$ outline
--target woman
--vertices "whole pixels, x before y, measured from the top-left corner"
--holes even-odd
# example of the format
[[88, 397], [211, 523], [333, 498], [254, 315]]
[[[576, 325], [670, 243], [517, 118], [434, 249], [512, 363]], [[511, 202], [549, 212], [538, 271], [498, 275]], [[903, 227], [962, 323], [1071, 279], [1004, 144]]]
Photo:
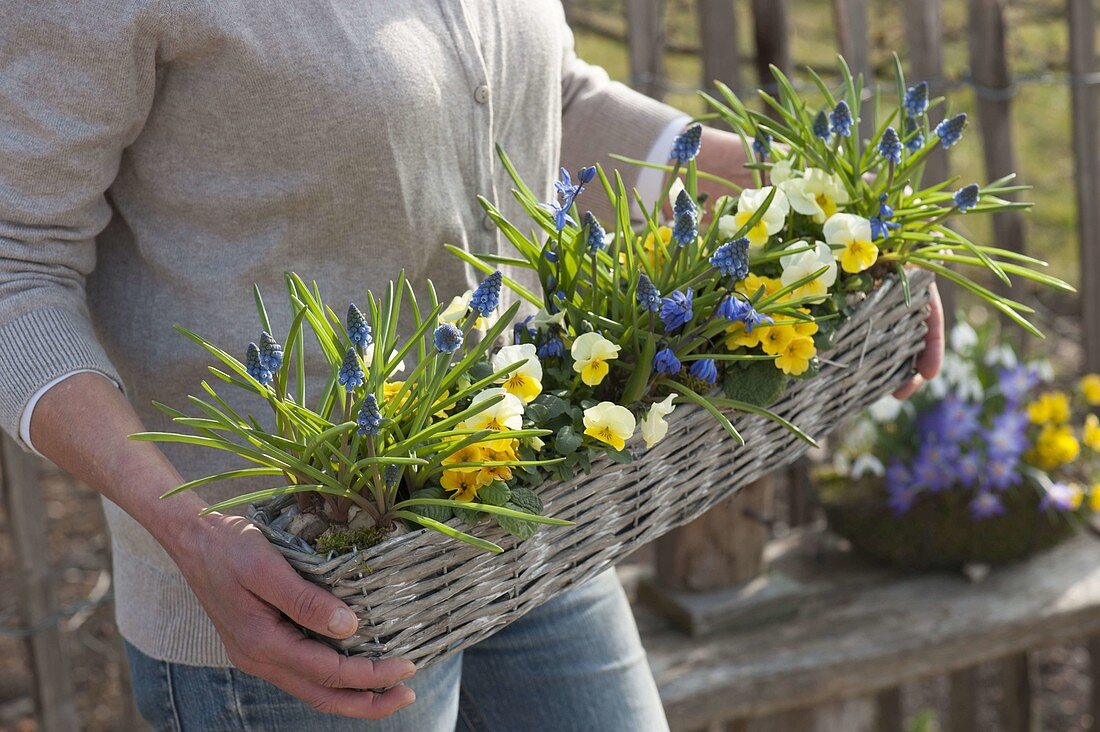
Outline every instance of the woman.
[[[356, 620], [342, 603], [297, 576], [244, 518], [198, 512], [221, 495], [216, 488], [160, 502], [157, 497], [183, 480], [224, 468], [199, 451], [127, 441], [128, 433], [167, 427], [151, 399], [183, 405], [207, 359], [172, 332], [172, 323], [194, 325], [219, 343], [247, 343], [256, 327], [250, 312], [252, 283], [271, 294], [281, 290], [283, 271], [296, 270], [320, 281], [334, 302], [353, 300], [405, 269], [414, 283], [430, 276], [445, 294], [469, 288], [469, 273], [441, 247], [447, 241], [480, 252], [499, 244], [475, 199], [482, 193], [518, 217], [493, 146], [500, 143], [523, 176], [549, 196], [555, 169], [608, 161], [608, 152], [661, 157], [684, 120], [680, 113], [609, 81], [605, 73], [578, 60], [558, 0], [407, 0], [403, 3], [173, 0], [43, 0], [5, 5], [0, 41], [0, 426], [102, 493], [113, 540], [118, 625], [127, 643], [139, 709], [156, 729], [339, 729], [363, 726], [349, 718], [374, 719], [368, 730], [665, 729], [666, 723], [622, 590], [610, 572], [538, 609], [482, 644], [418, 675], [407, 661], [348, 659], [299, 633], [286, 617], [332, 638], [352, 635]], [[733, 135], [708, 130], [700, 166], [737, 176], [743, 158]], [[273, 313], [277, 331], [288, 326], [288, 312]]]

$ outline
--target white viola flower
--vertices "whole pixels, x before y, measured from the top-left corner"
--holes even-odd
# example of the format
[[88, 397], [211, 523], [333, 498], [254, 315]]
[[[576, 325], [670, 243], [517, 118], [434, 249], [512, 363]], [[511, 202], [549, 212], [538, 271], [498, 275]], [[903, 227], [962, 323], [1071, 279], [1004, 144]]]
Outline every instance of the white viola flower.
[[782, 190], [769, 186], [759, 189], [744, 189], [738, 198], [737, 213], [720, 217], [719, 222], [719, 231], [726, 240], [740, 230], [763, 206], [774, 189], [775, 195], [759, 220], [746, 234], [751, 246], [756, 247], [763, 246], [770, 237], [780, 232], [785, 224], [791, 206]]
[[545, 308], [540, 308], [532, 318], [531, 323], [534, 327], [545, 326], [555, 326], [563, 327], [566, 311], [563, 309], [554, 314], [549, 314]]
[[[781, 282], [784, 288], [826, 266], [826, 271], [815, 279], [794, 291], [792, 295], [795, 299], [814, 298], [811, 302], [819, 302], [825, 299], [829, 288], [836, 282], [838, 271], [837, 263], [830, 248], [826, 243], [818, 241], [813, 249], [786, 255], [780, 258], [780, 264], [782, 268]], [[790, 248], [802, 248], [806, 246], [806, 242], [795, 242]]]
[[[998, 366], [1006, 368], [1014, 368], [1018, 363], [1018, 358], [1016, 354], [1008, 344], [999, 344], [988, 349], [984, 358], [984, 363], [989, 366]], [[953, 340], [951, 348], [955, 348]]]
[[773, 185], [780, 185], [795, 177], [795, 173], [792, 169], [792, 164], [790, 158], [786, 158], [778, 161], [773, 165], [770, 171], [770, 179]]
[[865, 475], [871, 475], [882, 477], [885, 472], [884, 466], [880, 460], [872, 454], [868, 453], [862, 453], [853, 462], [851, 466], [850, 477], [857, 480]]
[[833, 461], [833, 468], [839, 477], [848, 477], [851, 471], [851, 458], [845, 453], [840, 451], [834, 452]]
[[970, 324], [964, 321], [960, 321], [952, 328], [949, 336], [949, 340], [951, 349], [958, 353], [965, 353], [978, 343], [978, 334]]
[[792, 178], [785, 181], [781, 187], [787, 195], [791, 208], [801, 214], [812, 217], [815, 222], [822, 223], [837, 212], [839, 206], [849, 203], [850, 197], [840, 177], [816, 168], [807, 168], [802, 178]]
[[874, 244], [870, 221], [864, 217], [845, 213], [836, 213], [826, 220], [823, 227], [823, 233], [826, 243], [840, 247], [836, 252], [836, 256], [845, 272], [858, 273], [866, 270], [878, 260], [879, 248]]
[[889, 395], [888, 395], [873, 403], [868, 409], [868, 413], [872, 419], [877, 423], [890, 423], [897, 419], [901, 412], [905, 402]]
[[503, 388], [525, 403], [529, 403], [541, 393], [542, 387], [543, 368], [536, 354], [536, 346], [530, 343], [503, 346], [492, 358], [491, 365], [494, 372], [498, 372], [518, 363], [522, 365], [503, 377]]
[[580, 374], [583, 382], [589, 386], [596, 386], [600, 384], [610, 371], [608, 362], [617, 358], [621, 347], [606, 338], [597, 332], [589, 332], [581, 335], [576, 338], [571, 348], [571, 354], [573, 361], [573, 370]]
[[[471, 407], [499, 395], [504, 397], [500, 401], [485, 408], [481, 411], [468, 417], [463, 424], [463, 428], [477, 430], [508, 431], [521, 429], [524, 410], [524, 404], [519, 398], [502, 388], [494, 387], [479, 392], [471, 399]], [[491, 446], [498, 441], [482, 443]]]
[[647, 449], [651, 448], [662, 440], [667, 434], [669, 426], [665, 418], [671, 414], [675, 408], [673, 404], [676, 394], [670, 394], [663, 401], [652, 404], [640, 424], [640, 429]]
[[[363, 360], [369, 370], [374, 358], [374, 348], [375, 344], [373, 342], [364, 349]], [[400, 360], [395, 366], [391, 373], [399, 373], [404, 372], [406, 365], [404, 360]], [[397, 356], [398, 352], [396, 349], [391, 351], [389, 359], [392, 359]]]
[[472, 290], [467, 290], [464, 294], [455, 296], [446, 307], [440, 313], [438, 317], [438, 324], [442, 325], [443, 323], [457, 324], [466, 317], [469, 310], [470, 304], [472, 297]]
[[616, 450], [622, 450], [636, 429], [636, 419], [631, 411], [624, 407], [608, 401], [603, 401], [583, 411], [584, 434], [588, 435], [611, 446]]

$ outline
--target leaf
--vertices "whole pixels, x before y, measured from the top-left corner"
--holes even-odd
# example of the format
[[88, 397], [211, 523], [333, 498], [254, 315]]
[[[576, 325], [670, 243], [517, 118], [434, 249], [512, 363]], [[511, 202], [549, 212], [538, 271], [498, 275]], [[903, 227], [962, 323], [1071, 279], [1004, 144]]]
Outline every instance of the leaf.
[[443, 534], [463, 541], [479, 548], [498, 553], [503, 552], [502, 548], [491, 542], [472, 536], [445, 524], [409, 511], [399, 510], [394, 512], [394, 515]]
[[[535, 534], [539, 529], [538, 525], [529, 521], [523, 520], [501, 515], [496, 517], [497, 522], [504, 530], [522, 540], [526, 540]], [[516, 504], [508, 503], [507, 507], [519, 510], [519, 508]]]
[[583, 437], [577, 434], [572, 426], [564, 426], [558, 433], [555, 438], [555, 450], [561, 455], [569, 455], [573, 453], [580, 447], [583, 442]]
[[[450, 507], [433, 504], [423, 504], [410, 507], [410, 510], [419, 515], [444, 523], [452, 518], [454, 513]], [[410, 500], [425, 499], [446, 499], [448, 494], [441, 486], [431, 486], [411, 493]]]
[[544, 509], [542, 501], [533, 491], [528, 488], [522, 487], [514, 487], [511, 491], [511, 497], [510, 502], [519, 510], [533, 514], [541, 514]]
[[495, 506], [504, 506], [511, 499], [511, 491], [507, 485], [501, 481], [496, 481], [483, 488], [478, 492], [478, 497], [483, 503]]

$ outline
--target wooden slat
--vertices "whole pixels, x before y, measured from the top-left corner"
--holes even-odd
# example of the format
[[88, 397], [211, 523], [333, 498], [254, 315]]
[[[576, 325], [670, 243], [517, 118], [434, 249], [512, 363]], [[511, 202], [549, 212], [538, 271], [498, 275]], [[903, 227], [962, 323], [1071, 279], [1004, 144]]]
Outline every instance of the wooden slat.
[[660, 99], [664, 97], [665, 59], [665, 0], [626, 0], [628, 28], [628, 43], [632, 83], [633, 87], [652, 97]]
[[971, 667], [955, 671], [949, 675], [948, 716], [946, 727], [947, 732], [973, 732], [978, 729], [977, 696], [979, 686], [977, 668]]
[[59, 607], [55, 587], [56, 577], [52, 575], [44, 504], [38, 486], [39, 465], [36, 458], [21, 451], [6, 435], [0, 435], [0, 492], [7, 517], [16, 561], [15, 577], [23, 626], [37, 630], [27, 637], [27, 643], [33, 671], [37, 710], [42, 730], [46, 732], [68, 732], [79, 729], [73, 698], [73, 690], [56, 620]]
[[1100, 372], [1100, 164], [1097, 149], [1097, 90], [1095, 85], [1082, 83], [1085, 76], [1096, 72], [1095, 27], [1096, 19], [1092, 0], [1066, 0], [1069, 31], [1069, 67], [1073, 79], [1072, 98], [1073, 139], [1081, 280], [1080, 296], [1084, 322], [1085, 345], [1085, 367], [1089, 372]]
[[[1005, 15], [1007, 0], [969, 0], [968, 31], [970, 68], [977, 101], [978, 120], [983, 140], [983, 151], [986, 177], [995, 179], [1019, 170], [1015, 149], [1012, 121], [1012, 100], [1014, 88], [1006, 47], [1006, 24]], [[1017, 251], [1024, 250], [1024, 222], [1020, 211], [1004, 211], [994, 215], [994, 228], [997, 245]]]
[[713, 81], [717, 79], [736, 90], [740, 89], [742, 83], [740, 65], [739, 38], [734, 0], [697, 0], [697, 13], [703, 70], [702, 87], [713, 88]]
[[1031, 679], [1027, 652], [1009, 656], [998, 662], [1001, 688], [1001, 696], [999, 706], [1000, 728], [1003, 732], [1030, 732], [1033, 719]]
[[1090, 659], [1090, 672], [1089, 674], [1091, 682], [1090, 706], [1091, 714], [1093, 720], [1100, 720], [1100, 635], [1095, 635], [1088, 639], [1087, 646]]
[[842, 698], [854, 698], [931, 675], [947, 673], [1039, 647], [1100, 634], [1100, 568], [1095, 539], [1085, 535], [1023, 563], [995, 570], [978, 585], [951, 574], [898, 576], [823, 550], [809, 536], [770, 548], [766, 571], [783, 573], [811, 588], [820, 584], [831, 589], [805, 605], [797, 619], [741, 632], [726, 632], [694, 640], [670, 628], [640, 607], [637, 612], [644, 645], [674, 729], [692, 730], [713, 721], [750, 718]]
[[904, 722], [902, 695], [900, 687], [893, 687], [878, 692], [875, 696], [875, 732], [903, 732]]

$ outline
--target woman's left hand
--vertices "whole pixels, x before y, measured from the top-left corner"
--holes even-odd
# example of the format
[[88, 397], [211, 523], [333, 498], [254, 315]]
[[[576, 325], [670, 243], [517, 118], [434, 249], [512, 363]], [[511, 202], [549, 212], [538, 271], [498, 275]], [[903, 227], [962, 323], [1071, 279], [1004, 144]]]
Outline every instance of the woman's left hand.
[[924, 342], [924, 349], [916, 361], [916, 373], [909, 381], [893, 393], [897, 399], [906, 399], [918, 390], [924, 382], [933, 378], [939, 373], [943, 360], [945, 347], [943, 307], [936, 283], [930, 284], [930, 311], [926, 323], [928, 328]]

